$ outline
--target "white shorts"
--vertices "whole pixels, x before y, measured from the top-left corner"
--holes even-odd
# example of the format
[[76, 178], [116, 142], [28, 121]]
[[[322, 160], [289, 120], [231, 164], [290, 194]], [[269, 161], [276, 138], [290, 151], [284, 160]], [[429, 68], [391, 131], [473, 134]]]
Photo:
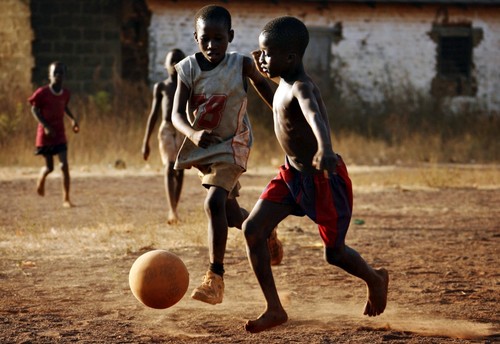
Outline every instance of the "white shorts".
[[184, 140], [184, 135], [177, 131], [173, 124], [164, 120], [163, 120], [160, 126], [158, 134], [159, 149], [162, 161], [164, 165], [175, 162], [178, 152]]

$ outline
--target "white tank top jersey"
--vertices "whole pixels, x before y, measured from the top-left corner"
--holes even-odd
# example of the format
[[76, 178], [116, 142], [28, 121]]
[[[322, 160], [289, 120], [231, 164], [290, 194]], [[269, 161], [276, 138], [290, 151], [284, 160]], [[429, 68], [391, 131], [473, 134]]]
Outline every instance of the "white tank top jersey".
[[246, 170], [252, 139], [252, 133], [249, 119], [247, 113], [247, 95], [243, 73], [243, 63], [244, 55], [235, 52], [227, 54], [217, 67], [209, 71], [201, 71], [194, 54], [177, 63], [175, 67], [181, 80], [191, 91], [188, 107], [188, 118], [193, 128], [199, 130], [205, 129], [210, 130], [221, 137], [223, 141], [205, 149], [198, 147], [186, 137], [178, 154], [175, 165], [175, 169], [186, 169], [198, 165], [210, 164], [216, 162], [224, 162], [233, 163], [240, 166]]

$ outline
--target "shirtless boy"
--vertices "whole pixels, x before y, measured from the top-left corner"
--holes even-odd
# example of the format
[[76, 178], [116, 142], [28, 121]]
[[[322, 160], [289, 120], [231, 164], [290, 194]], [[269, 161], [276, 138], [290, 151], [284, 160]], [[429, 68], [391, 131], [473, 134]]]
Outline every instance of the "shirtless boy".
[[174, 170], [175, 159], [184, 139], [184, 135], [177, 131], [173, 125], [171, 119], [174, 95], [177, 85], [177, 72], [174, 66], [186, 56], [180, 49], [173, 49], [167, 53], [165, 60], [165, 68], [168, 73], [168, 78], [155, 84], [153, 90], [153, 98], [142, 146], [142, 152], [144, 160], [147, 160], [150, 154], [149, 140], [159, 116], [159, 112], [162, 111], [162, 121], [159, 128], [158, 135], [159, 149], [164, 168], [164, 182], [168, 208], [167, 221], [168, 224], [176, 224], [178, 220], [177, 206], [179, 201], [183, 183], [184, 170]]
[[281, 17], [268, 22], [259, 36], [260, 51], [253, 53], [259, 70], [272, 79], [279, 77], [279, 85], [273, 98], [273, 110], [275, 134], [286, 156], [286, 162], [277, 175], [266, 187], [243, 226], [249, 260], [266, 300], [266, 309], [257, 319], [248, 321], [245, 326], [247, 331], [255, 333], [286, 323], [288, 317], [280, 301], [272, 272], [266, 240], [273, 229], [289, 215], [302, 216], [306, 215], [318, 224], [319, 232], [323, 242], [326, 261], [365, 281], [368, 295], [364, 314], [370, 316], [380, 315], [386, 307], [389, 276], [385, 269], [374, 269], [353, 249], [346, 245], [344, 241], [352, 215], [352, 187], [346, 167], [341, 157], [334, 152], [332, 148], [327, 112], [318, 88], [305, 71], [302, 59], [309, 40], [307, 27], [299, 20], [293, 17]]

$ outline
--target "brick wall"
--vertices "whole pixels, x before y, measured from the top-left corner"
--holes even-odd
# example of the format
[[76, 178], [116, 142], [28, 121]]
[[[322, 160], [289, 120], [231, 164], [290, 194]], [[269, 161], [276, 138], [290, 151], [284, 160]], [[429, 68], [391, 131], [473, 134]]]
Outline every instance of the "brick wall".
[[67, 64], [68, 70], [66, 85], [75, 93], [82, 92], [91, 93], [101, 90], [113, 91], [113, 77], [120, 75], [121, 67], [121, 45], [120, 41], [121, 27], [121, 0], [85, 0], [31, 0], [30, 6], [31, 12], [31, 23], [34, 34], [32, 50], [35, 61], [32, 76], [34, 87], [47, 83], [47, 68], [52, 61], [59, 60]]

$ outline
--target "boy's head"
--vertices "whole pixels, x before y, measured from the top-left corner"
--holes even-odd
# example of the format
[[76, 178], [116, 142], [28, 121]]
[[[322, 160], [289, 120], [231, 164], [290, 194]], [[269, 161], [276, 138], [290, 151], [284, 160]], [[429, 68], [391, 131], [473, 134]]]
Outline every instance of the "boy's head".
[[223, 23], [227, 29], [227, 31], [231, 30], [232, 26], [231, 20], [231, 16], [228, 10], [221, 6], [213, 5], [207, 5], [196, 12], [194, 20], [195, 30], [197, 29], [197, 25], [200, 20], [205, 22], [210, 21], [214, 21], [219, 23]]
[[283, 16], [274, 19], [267, 23], [261, 32], [260, 36], [265, 36], [267, 41], [274, 46], [288, 52], [297, 54], [301, 57], [303, 56], [307, 47], [309, 40], [309, 33], [304, 23], [295, 17], [287, 16]]
[[185, 54], [179, 49], [171, 49], [167, 54], [165, 59], [165, 63], [164, 65], [169, 75], [171, 75], [175, 74], [175, 65], [183, 59], [185, 58]]
[[285, 16], [274, 19], [265, 25], [259, 37], [259, 44], [261, 52], [259, 59], [259, 63], [262, 70], [271, 78], [285, 76], [294, 70], [296, 66], [302, 63], [302, 58], [309, 41], [309, 36], [308, 31], [304, 23], [293, 17]]
[[49, 74], [49, 78], [50, 84], [54, 85], [55, 84], [62, 84], [64, 76], [65, 76], [66, 72], [66, 66], [64, 63], [57, 61], [50, 63], [48, 70]]
[[234, 32], [231, 28], [231, 14], [223, 7], [215, 5], [209, 5], [200, 9], [195, 15], [194, 21], [195, 27], [194, 37], [198, 45], [200, 51], [208, 62], [214, 64], [218, 64], [224, 58], [229, 42], [231, 42], [234, 36]]

